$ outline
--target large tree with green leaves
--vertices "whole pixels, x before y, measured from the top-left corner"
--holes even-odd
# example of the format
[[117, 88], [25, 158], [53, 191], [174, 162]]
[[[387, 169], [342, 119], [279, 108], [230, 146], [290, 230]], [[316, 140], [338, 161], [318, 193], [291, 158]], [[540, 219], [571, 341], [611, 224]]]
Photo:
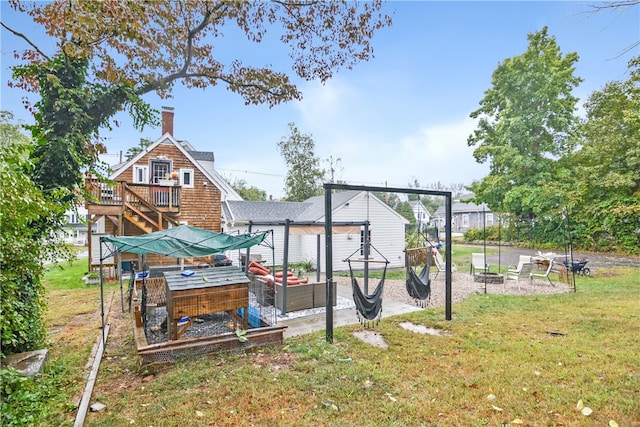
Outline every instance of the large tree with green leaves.
[[[28, 176], [47, 200], [57, 202], [60, 209], [44, 212], [35, 208], [36, 218], [28, 217], [33, 232], [28, 234], [34, 242], [43, 241], [59, 228], [62, 212], [83, 196], [83, 172], [100, 173], [97, 154], [103, 149], [98, 140], [100, 130], [111, 125], [111, 118], [120, 110], [127, 110], [138, 129], [158, 121], [158, 113], [142, 100], [143, 95], [154, 92], [164, 98], [169, 97], [175, 84], [180, 81], [189, 88], [204, 88], [220, 84], [243, 98], [246, 104], [267, 104], [271, 106], [303, 97], [293, 79], [327, 81], [339, 70], [370, 59], [374, 53], [370, 42], [375, 32], [391, 23], [390, 18], [381, 12], [382, 1], [291, 2], [287, 1], [215, 2], [202, 0], [82, 1], [54, 0], [47, 2], [25, 2], [10, 0], [12, 8], [30, 16], [51, 39], [39, 46], [34, 42], [41, 34], [25, 34], [4, 19], [0, 22], [3, 28], [25, 42], [24, 48], [14, 53], [23, 63], [14, 69], [14, 77], [8, 84], [39, 94], [38, 100], [27, 105], [34, 115], [36, 123], [30, 127], [35, 147], [26, 151], [32, 158]], [[261, 42], [266, 40], [287, 45], [291, 62], [281, 69], [252, 60]], [[239, 49], [237, 38], [230, 45], [225, 35], [236, 32], [245, 35], [246, 44]], [[33, 269], [29, 274], [39, 276], [41, 270]]]
[[580, 149], [566, 160], [573, 170], [572, 178], [569, 182], [572, 188], [567, 199], [575, 223], [584, 231], [579, 234], [583, 244], [596, 248], [640, 252], [640, 56], [629, 62], [629, 76], [627, 80], [610, 82], [602, 89], [593, 93], [585, 104], [586, 118], [580, 128]]
[[315, 144], [312, 135], [301, 133], [293, 122], [288, 124], [290, 132], [289, 136], [282, 138], [278, 144], [282, 156], [288, 169], [285, 180], [285, 192], [287, 201], [303, 201], [311, 197], [319, 195], [323, 193], [323, 182], [326, 176], [326, 171], [321, 168], [319, 159], [315, 153]]
[[541, 31], [528, 35], [529, 45], [524, 54], [504, 60], [492, 74], [492, 85], [480, 102], [481, 107], [470, 115], [478, 120], [477, 128], [468, 139], [468, 145], [476, 147], [473, 155], [479, 163], [490, 162], [490, 173], [481, 180], [473, 183], [469, 188], [476, 194], [476, 200], [486, 202], [492, 210], [499, 212], [510, 212], [522, 218], [533, 218], [561, 204], [561, 199], [555, 191], [550, 191], [549, 185], [558, 179], [557, 158], [570, 152], [572, 135], [578, 122], [575, 114], [577, 99], [571, 92], [582, 80], [574, 75], [578, 55], [574, 53], [563, 55], [554, 37], [549, 35], [546, 26]]
[[[373, 51], [370, 41], [376, 31], [391, 24], [390, 18], [381, 12], [382, 0], [361, 3], [348, 1], [322, 2], [257, 1], [247, 2], [213, 2], [202, 0], [168, 0], [113, 2], [93, 1], [69, 2], [65, 0], [27, 3], [11, 0], [12, 7], [32, 17], [52, 39], [53, 52], [35, 44], [30, 37], [2, 20], [2, 26], [26, 42], [25, 50], [17, 53], [26, 63], [16, 68], [17, 86], [40, 93], [43, 102], [34, 106], [37, 122], [33, 131], [41, 146], [54, 146], [53, 159], [47, 159], [48, 147], [39, 150], [38, 163], [59, 164], [49, 181], [68, 189], [71, 182], [80, 188], [82, 183], [78, 171], [95, 161], [95, 136], [100, 127], [109, 125], [109, 119], [122, 108], [128, 108], [138, 127], [152, 122], [156, 116], [139, 98], [150, 91], [167, 98], [178, 81], [193, 89], [222, 84], [243, 98], [246, 104], [267, 104], [271, 106], [302, 97], [292, 77], [325, 82], [336, 72], [372, 58]], [[278, 41], [289, 47], [291, 70], [257, 62], [251, 56], [263, 41]], [[55, 139], [73, 137], [67, 151], [68, 159], [58, 162], [62, 152], [54, 141], [39, 141], [55, 128]], [[238, 50], [237, 41], [229, 47], [225, 34], [238, 32], [245, 35], [246, 47]], [[61, 110], [57, 104], [58, 99], [66, 103]]]

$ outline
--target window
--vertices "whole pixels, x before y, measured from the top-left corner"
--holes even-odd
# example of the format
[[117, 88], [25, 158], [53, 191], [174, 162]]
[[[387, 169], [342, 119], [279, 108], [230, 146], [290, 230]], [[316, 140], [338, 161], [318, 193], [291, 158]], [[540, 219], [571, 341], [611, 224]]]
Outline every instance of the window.
[[180, 169], [180, 185], [184, 187], [191, 188], [195, 187], [194, 186], [194, 174], [193, 169]]
[[486, 216], [486, 225], [491, 226], [494, 224], [494, 217], [493, 213], [487, 213]]
[[158, 184], [160, 180], [166, 179], [170, 174], [172, 169], [170, 160], [160, 160], [152, 159], [151, 164], [152, 173], [151, 182], [154, 184]]
[[148, 166], [133, 165], [133, 183], [147, 183], [148, 181]]
[[[360, 255], [364, 256], [364, 252], [365, 238], [364, 228], [362, 228], [360, 232]], [[368, 229], [368, 241], [370, 244], [371, 240], [371, 229]], [[371, 251], [369, 251], [369, 256], [371, 256]]]
[[462, 217], [462, 227], [464, 228], [468, 228], [469, 226], [469, 214], [463, 214]]

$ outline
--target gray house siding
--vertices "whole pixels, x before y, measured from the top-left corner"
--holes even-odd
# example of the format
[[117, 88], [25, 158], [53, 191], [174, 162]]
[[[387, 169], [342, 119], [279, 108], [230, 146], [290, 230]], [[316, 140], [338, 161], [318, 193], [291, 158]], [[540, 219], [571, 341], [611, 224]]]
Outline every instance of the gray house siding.
[[[468, 230], [494, 225], [497, 220], [495, 215], [485, 204], [477, 205], [471, 202], [458, 201], [454, 201], [451, 208], [452, 222], [452, 233], [462, 234]], [[437, 209], [435, 216], [435, 224], [443, 233], [445, 230], [445, 208], [442, 206]]]

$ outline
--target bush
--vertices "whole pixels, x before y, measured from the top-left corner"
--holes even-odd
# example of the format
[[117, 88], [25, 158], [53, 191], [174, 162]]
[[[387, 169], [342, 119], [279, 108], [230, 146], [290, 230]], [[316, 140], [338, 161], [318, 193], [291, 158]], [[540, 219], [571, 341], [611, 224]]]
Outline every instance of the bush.
[[51, 418], [73, 409], [68, 401], [69, 395], [60, 392], [65, 388], [64, 366], [60, 362], [49, 362], [46, 367], [45, 372], [34, 377], [26, 377], [11, 367], [0, 370], [0, 425], [9, 426], [43, 425], [45, 420], [51, 420]]

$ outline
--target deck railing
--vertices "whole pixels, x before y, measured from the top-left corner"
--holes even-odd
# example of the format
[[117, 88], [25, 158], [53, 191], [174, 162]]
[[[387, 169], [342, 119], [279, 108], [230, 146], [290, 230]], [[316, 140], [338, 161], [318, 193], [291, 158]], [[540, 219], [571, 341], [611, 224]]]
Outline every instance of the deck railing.
[[111, 184], [106, 183], [96, 179], [86, 178], [86, 186], [91, 196], [88, 204], [101, 205], [121, 206], [123, 202], [135, 204], [138, 198], [157, 208], [163, 208], [169, 210], [175, 210], [180, 208], [180, 198], [181, 186], [163, 186], [155, 184], [137, 184], [120, 181], [115, 181]]

